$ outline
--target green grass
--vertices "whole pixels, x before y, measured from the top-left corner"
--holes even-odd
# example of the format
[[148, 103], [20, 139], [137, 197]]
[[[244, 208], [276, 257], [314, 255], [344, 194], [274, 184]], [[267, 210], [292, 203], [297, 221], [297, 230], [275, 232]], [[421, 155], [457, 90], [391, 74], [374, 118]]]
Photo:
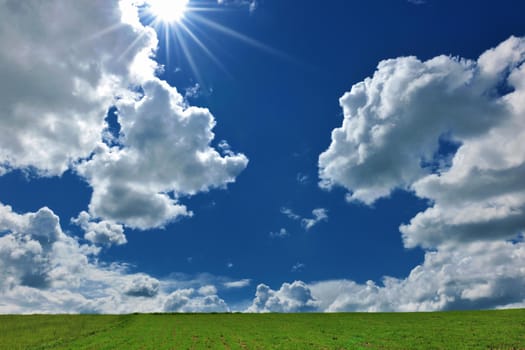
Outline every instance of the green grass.
[[0, 316], [0, 349], [14, 350], [19, 349], [150, 349], [154, 350], [173, 349], [395, 349], [525, 349], [525, 310], [506, 310], [501, 311], [448, 312], [442, 313], [407, 313], [367, 314], [357, 313], [335, 314], [157, 314], [106, 316], [82, 315], [74, 316]]

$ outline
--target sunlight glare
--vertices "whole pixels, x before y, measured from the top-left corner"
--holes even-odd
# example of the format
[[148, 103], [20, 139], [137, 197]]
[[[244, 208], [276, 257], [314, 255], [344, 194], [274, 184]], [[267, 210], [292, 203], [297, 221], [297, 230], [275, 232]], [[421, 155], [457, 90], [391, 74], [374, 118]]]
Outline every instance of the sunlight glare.
[[189, 0], [148, 0], [147, 2], [150, 8], [152, 15], [159, 20], [165, 23], [175, 23], [180, 21], [184, 16]]

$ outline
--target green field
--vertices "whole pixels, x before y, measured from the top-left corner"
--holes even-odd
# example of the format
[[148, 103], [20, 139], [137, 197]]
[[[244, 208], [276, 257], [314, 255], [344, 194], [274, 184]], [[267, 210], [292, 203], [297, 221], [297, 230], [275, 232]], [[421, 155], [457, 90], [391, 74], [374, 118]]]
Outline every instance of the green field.
[[72, 316], [0, 316], [0, 349], [150, 349], [154, 350], [171, 349], [395, 349], [525, 349], [525, 310], [507, 310], [502, 311], [449, 312], [443, 313], [409, 313], [369, 314], [358, 313], [330, 314], [152, 314], [109, 316], [82, 315]]

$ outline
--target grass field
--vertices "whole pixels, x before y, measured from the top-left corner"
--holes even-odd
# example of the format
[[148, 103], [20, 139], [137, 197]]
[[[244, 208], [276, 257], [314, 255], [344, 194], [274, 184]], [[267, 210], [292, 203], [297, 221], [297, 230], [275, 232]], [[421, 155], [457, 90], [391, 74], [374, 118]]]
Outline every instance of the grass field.
[[365, 314], [359, 313], [337, 314], [157, 314], [106, 316], [84, 315], [72, 316], [0, 316], [0, 349], [150, 349], [154, 350], [173, 349], [392, 349], [525, 349], [525, 310], [507, 310], [502, 311], [449, 312], [443, 313], [415, 313]]

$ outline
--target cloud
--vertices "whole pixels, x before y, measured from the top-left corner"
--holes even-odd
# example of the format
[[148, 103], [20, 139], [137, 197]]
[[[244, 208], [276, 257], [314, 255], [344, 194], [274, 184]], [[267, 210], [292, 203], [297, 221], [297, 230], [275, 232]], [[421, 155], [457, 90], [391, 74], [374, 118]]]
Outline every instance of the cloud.
[[193, 289], [184, 289], [182, 290], [178, 290], [170, 294], [166, 299], [164, 306], [164, 311], [171, 312], [229, 312], [230, 310], [225, 301], [218, 297], [217, 295], [207, 293], [211, 290], [205, 290], [203, 295], [200, 290], [197, 291]]
[[380, 285], [370, 281], [360, 284], [350, 280], [340, 280], [322, 281], [307, 284], [298, 280], [291, 284], [285, 283], [277, 292], [262, 284], [258, 286], [255, 299], [247, 311], [252, 312], [291, 312], [306, 311], [329, 312], [347, 312], [351, 311], [372, 312], [400, 311], [405, 312], [468, 309], [486, 309], [525, 306], [525, 243], [496, 242], [471, 243], [459, 250], [452, 247], [426, 253], [424, 263], [415, 267], [405, 279], [385, 277]]
[[224, 188], [227, 184], [235, 181], [235, 177], [246, 167], [248, 160], [244, 155], [231, 153], [222, 157], [210, 144], [214, 137], [212, 131], [216, 121], [207, 109], [193, 107], [183, 108], [183, 98], [175, 88], [155, 78], [141, 84], [144, 92], [139, 98], [121, 99], [117, 104], [123, 137], [121, 147], [110, 147], [101, 143], [90, 159], [77, 165], [77, 172], [88, 180], [94, 191], [89, 207], [91, 215], [121, 223], [134, 228], [145, 229], [162, 226], [179, 217], [192, 215], [186, 207], [178, 203], [178, 197], [182, 195], [191, 195], [214, 188]]
[[307, 230], [309, 230], [319, 223], [328, 220], [328, 210], [323, 208], [317, 208], [312, 211], [313, 218], [304, 218], [297, 214], [289, 208], [285, 207], [281, 207], [281, 213], [285, 215], [292, 220], [301, 222], [301, 225]]
[[[44, 176], [59, 175], [70, 168], [87, 180], [94, 191], [89, 206], [89, 216], [100, 225], [85, 237], [92, 240], [117, 239], [110, 243], [123, 243], [123, 235], [108, 237], [109, 230], [115, 233], [116, 225], [101, 235], [97, 235], [105, 222], [141, 229], [161, 227], [180, 217], [191, 216], [191, 211], [178, 202], [179, 197], [217, 188], [226, 188], [248, 164], [246, 156], [231, 151], [223, 156], [209, 145], [215, 137], [212, 130], [216, 123], [212, 114], [206, 109], [188, 106], [177, 89], [156, 77], [155, 72], [160, 68], [154, 58], [158, 42], [155, 31], [139, 22], [137, 5], [141, 2], [129, 0], [107, 0], [102, 7], [96, 2], [73, 2], [62, 0], [49, 0], [44, 6], [40, 1], [28, 0], [22, 4], [9, 0], [0, 0], [3, 10], [0, 16], [0, 44], [11, 49], [0, 52], [0, 73], [3, 77], [0, 118], [0, 130], [5, 136], [0, 141], [0, 175], [17, 168]], [[108, 143], [107, 111], [116, 106], [120, 132]], [[49, 25], [48, 18], [53, 18], [53, 26]]]
[[198, 289], [198, 293], [205, 296], [217, 294], [217, 288], [213, 285], [207, 285], [203, 286]]
[[201, 84], [196, 83], [196, 84], [192, 86], [185, 89], [184, 96], [184, 100], [187, 101], [191, 98], [198, 98], [202, 93], [202, 89], [200, 85]]
[[137, 297], [153, 297], [157, 295], [159, 291], [160, 282], [156, 279], [146, 275], [138, 275], [128, 282], [128, 283], [124, 290], [126, 295]]
[[313, 217], [314, 218], [303, 218], [301, 219], [301, 223], [306, 230], [310, 229], [322, 221], [326, 221], [328, 219], [327, 210], [323, 208], [317, 208], [312, 211]]
[[240, 280], [227, 282], [224, 282], [223, 285], [225, 288], [230, 289], [243, 288], [247, 287], [251, 284], [251, 280], [249, 279], [244, 279]]
[[284, 283], [279, 290], [273, 290], [265, 284], [258, 284], [256, 292], [256, 296], [252, 304], [247, 310], [247, 312], [302, 312], [315, 311], [318, 307], [317, 301], [312, 296], [309, 288], [303, 281], [294, 281], [292, 284]]
[[427, 1], [425, 0], [406, 0], [410, 3], [416, 5], [422, 5], [427, 3]]
[[[13, 211], [11, 207], [0, 204], [0, 301], [0, 313], [116, 313], [178, 311], [229, 311], [228, 305], [217, 295], [217, 287], [209, 283], [211, 281], [221, 286], [230, 281], [223, 278], [211, 277], [189, 281], [177, 280], [171, 277], [160, 280], [142, 273], [129, 273], [127, 266], [122, 264], [103, 264], [98, 261], [99, 248], [92, 245], [82, 245], [74, 238], [63, 232], [59, 218], [50, 209], [45, 207], [33, 213], [19, 214]], [[189, 282], [196, 288], [184, 288]]]
[[299, 263], [294, 264], [291, 269], [292, 272], [298, 272], [302, 271], [305, 267], [305, 264], [301, 263], [297, 262]]
[[[89, 300], [83, 295], [72, 292], [82, 284], [84, 277], [92, 272], [93, 265], [89, 263], [90, 258], [98, 253], [98, 249], [94, 247], [79, 245], [77, 241], [71, 237], [64, 234], [59, 225], [59, 218], [49, 209], [44, 207], [36, 212], [20, 215], [12, 211], [11, 207], [0, 204], [0, 257], [0, 294], [4, 303], [4, 308], [0, 312], [47, 312], [61, 304], [68, 304], [61, 298], [82, 300], [82, 304], [77, 305], [73, 310], [85, 309]], [[33, 304], [37, 299], [49, 300], [41, 305]], [[23, 295], [32, 295], [30, 300], [25, 299]], [[52, 297], [55, 290], [57, 297]]]
[[88, 212], [82, 211], [77, 218], [73, 218], [71, 221], [82, 228], [85, 232], [84, 238], [89, 241], [95, 244], [110, 246], [111, 245], [121, 245], [127, 243], [127, 240], [125, 235], [123, 226], [107, 221], [94, 222]]
[[322, 302], [322, 309], [328, 311], [429, 311], [442, 310], [503, 308], [513, 304], [525, 302], [525, 272], [523, 268], [525, 261], [525, 247], [524, 243], [498, 242], [481, 242], [471, 243], [461, 249], [443, 248], [438, 251], [426, 253], [425, 262], [413, 269], [408, 277], [404, 279], [387, 278], [383, 279], [383, 286], [379, 286], [372, 282], [362, 285], [349, 281], [328, 281], [311, 284], [312, 294]]
[[[0, 45], [6, 49], [0, 50], [1, 97], [0, 130], [3, 136], [0, 141], [0, 174], [18, 168], [35, 170], [40, 175], [59, 175], [69, 168], [77, 159], [88, 156], [99, 140], [105, 125], [104, 118], [107, 110], [121, 90], [134, 82], [136, 74], [148, 74], [146, 60], [148, 53], [156, 44], [156, 37], [153, 31], [147, 28], [138, 29], [122, 20], [118, 1], [106, 1], [103, 6], [93, 1], [75, 2], [56, 0], [45, 1], [27, 0], [22, 3], [10, 0], [0, 0]], [[49, 18], [53, 18], [53, 25], [49, 25]]]
[[[484, 53], [476, 61], [442, 56], [423, 62], [414, 57], [402, 57], [381, 62], [373, 77], [356, 84], [340, 100], [344, 113], [343, 125], [333, 131], [331, 145], [319, 158], [321, 187], [343, 186], [348, 190], [347, 199], [371, 205], [380, 198], [387, 197], [396, 188], [412, 191], [415, 195], [429, 201], [429, 207], [399, 227], [406, 247], [420, 246], [427, 249], [423, 264], [416, 266], [405, 279], [385, 277], [380, 285], [372, 281], [361, 284], [347, 280], [322, 281], [306, 285], [319, 305], [318, 311], [425, 311], [463, 309], [505, 308], [525, 305], [525, 246], [523, 241], [525, 198], [525, 185], [522, 181], [525, 167], [525, 150], [520, 142], [525, 136], [525, 39], [512, 37]], [[455, 144], [457, 148], [451, 156], [441, 149], [443, 143]]]
[[301, 220], [301, 217], [293, 212], [290, 208], [284, 207], [282, 207], [280, 211], [281, 211], [281, 213], [285, 215], [289, 218], [293, 220]]
[[289, 232], [284, 228], [281, 228], [279, 231], [275, 232], [270, 232], [269, 236], [272, 238], [284, 238], [288, 236], [289, 236]]
[[302, 173], [298, 173], [296, 177], [297, 182], [300, 184], [305, 185], [309, 183], [310, 181], [310, 177], [306, 174]]
[[[418, 197], [428, 199], [432, 206], [416, 216], [409, 223], [400, 227], [406, 247], [436, 247], [447, 242], [470, 242], [478, 240], [509, 239], [524, 231], [525, 188], [523, 178], [525, 166], [525, 149], [521, 139], [525, 138], [525, 64], [525, 39], [512, 37], [482, 54], [477, 61], [445, 56], [439, 56], [424, 62], [414, 57], [404, 57], [383, 61], [379, 65], [373, 77], [354, 85], [340, 100], [344, 113], [343, 126], [332, 131], [332, 144], [319, 158], [321, 186], [327, 189], [339, 184], [348, 190], [347, 200], [373, 204], [377, 199], [388, 196], [396, 188], [413, 191]], [[437, 169], [424, 166], [442, 155], [440, 143], [444, 138], [460, 146], [449, 162], [441, 162]]]

